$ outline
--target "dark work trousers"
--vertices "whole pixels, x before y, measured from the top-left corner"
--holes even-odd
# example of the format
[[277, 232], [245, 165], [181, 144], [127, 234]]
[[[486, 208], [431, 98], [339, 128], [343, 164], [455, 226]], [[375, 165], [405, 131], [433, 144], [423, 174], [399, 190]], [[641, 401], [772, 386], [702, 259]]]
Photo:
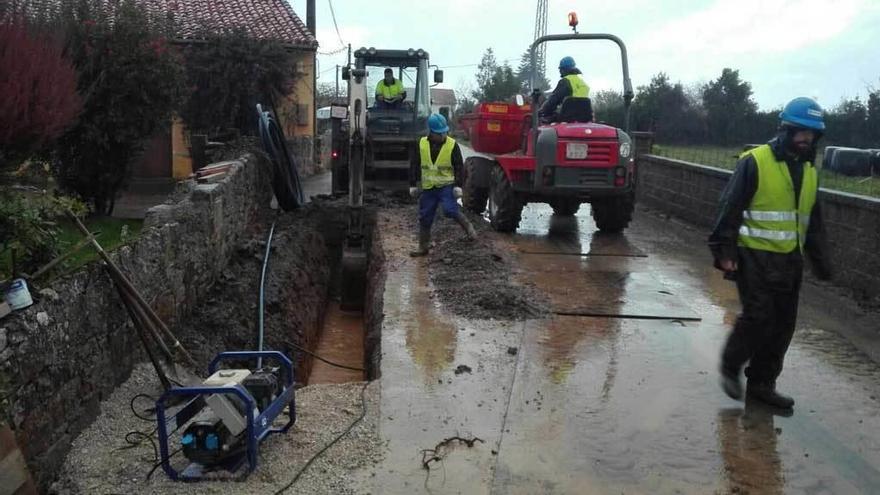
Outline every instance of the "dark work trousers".
[[458, 214], [460, 210], [453, 191], [454, 185], [449, 183], [449, 185], [423, 190], [419, 199], [419, 222], [422, 228], [426, 229], [430, 229], [434, 221], [438, 205], [441, 205], [444, 213], [448, 218], [455, 218]]
[[784, 358], [795, 330], [800, 287], [802, 282], [803, 258], [799, 252], [781, 254], [739, 247], [738, 256], [737, 286], [742, 306], [742, 312], [738, 319], [722, 353], [722, 367], [729, 372], [738, 372], [748, 361], [749, 365], [745, 372], [750, 382], [773, 384], [782, 371]]

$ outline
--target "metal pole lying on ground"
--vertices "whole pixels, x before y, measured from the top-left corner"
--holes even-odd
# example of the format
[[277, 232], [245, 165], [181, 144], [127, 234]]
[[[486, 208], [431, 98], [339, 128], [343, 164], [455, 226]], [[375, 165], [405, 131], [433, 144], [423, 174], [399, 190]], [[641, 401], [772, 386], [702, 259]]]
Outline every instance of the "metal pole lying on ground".
[[[180, 352], [184, 357], [189, 365], [195, 368], [199, 366], [178, 340], [163, 321], [156, 314], [126, 276], [104, 250], [97, 240], [92, 237], [89, 241], [104, 261], [108, 269], [121, 286], [123, 286], [152, 323], [160, 329], [163, 334], [172, 340], [174, 348]], [[89, 231], [72, 211], [67, 210], [67, 214], [71, 217], [78, 229], [85, 235], [91, 237], [91, 233]]]

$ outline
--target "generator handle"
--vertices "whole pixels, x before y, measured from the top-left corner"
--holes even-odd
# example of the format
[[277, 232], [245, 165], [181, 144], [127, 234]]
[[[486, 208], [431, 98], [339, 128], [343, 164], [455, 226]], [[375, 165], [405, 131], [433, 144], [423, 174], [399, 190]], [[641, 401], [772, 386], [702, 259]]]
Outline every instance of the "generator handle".
[[294, 382], [294, 371], [292, 361], [280, 351], [229, 351], [218, 353], [209, 365], [209, 375], [214, 374], [217, 370], [220, 363], [224, 361], [233, 360], [255, 360], [259, 358], [276, 358], [286, 371], [286, 387], [292, 387]]

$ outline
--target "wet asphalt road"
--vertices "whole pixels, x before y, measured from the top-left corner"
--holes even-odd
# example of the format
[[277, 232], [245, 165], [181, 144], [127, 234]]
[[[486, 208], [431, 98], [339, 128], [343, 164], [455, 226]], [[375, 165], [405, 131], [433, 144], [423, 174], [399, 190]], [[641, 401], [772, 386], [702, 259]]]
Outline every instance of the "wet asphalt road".
[[[735, 287], [712, 269], [702, 234], [640, 209], [630, 229], [618, 236], [597, 235], [586, 204], [572, 222], [556, 224], [547, 205], [528, 205], [517, 235], [490, 235], [495, 244], [516, 254], [519, 278], [546, 292], [555, 314], [547, 319], [513, 322], [464, 320], [447, 314], [431, 292], [426, 263], [406, 256], [413, 243], [411, 219], [394, 212], [379, 215], [387, 266], [379, 432], [386, 445], [384, 463], [363, 473], [361, 489], [379, 493], [880, 493], [880, 368], [877, 364], [877, 315], [860, 313], [849, 301], [822, 287], [808, 285], [804, 290], [798, 327], [778, 387], [798, 400], [790, 418], [757, 404], [737, 402], [724, 396], [717, 384], [718, 354], [739, 308]], [[479, 437], [484, 443], [441, 449], [443, 460], [422, 469], [423, 451], [454, 435]], [[472, 371], [455, 373], [463, 364]]]
[[[546, 205], [530, 205], [518, 235], [492, 237], [518, 255], [519, 277], [547, 292], [554, 310], [568, 315], [524, 322], [470, 321], [448, 316], [431, 294], [424, 262], [404, 256], [412, 240], [405, 219], [381, 216], [389, 265], [383, 333], [380, 434], [388, 443], [385, 463], [370, 473], [365, 483], [378, 493], [872, 493], [880, 491], [880, 367], [834, 330], [855, 322], [829, 316], [821, 305], [804, 304], [799, 327], [778, 386], [799, 400], [793, 416], [785, 418], [758, 404], [731, 401], [718, 389], [716, 368], [720, 348], [739, 307], [734, 287], [711, 268], [700, 235], [641, 211], [632, 226], [623, 236], [597, 236], [586, 205], [578, 214], [575, 229], [559, 235], [548, 234], [551, 211]], [[430, 473], [421, 468], [421, 452], [454, 435], [481, 437], [487, 443], [453, 449]], [[473, 373], [454, 373], [460, 364], [469, 365]], [[581, 311], [603, 316], [568, 316]]]

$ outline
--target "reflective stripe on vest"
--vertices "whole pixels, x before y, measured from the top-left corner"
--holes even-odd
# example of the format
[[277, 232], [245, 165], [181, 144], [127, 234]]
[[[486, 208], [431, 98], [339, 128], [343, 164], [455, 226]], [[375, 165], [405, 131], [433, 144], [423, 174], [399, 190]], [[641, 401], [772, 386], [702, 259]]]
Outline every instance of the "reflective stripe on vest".
[[432, 161], [431, 156], [430, 144], [427, 137], [422, 137], [419, 142], [419, 147], [421, 163], [421, 185], [422, 189], [430, 189], [449, 185], [455, 182], [454, 172], [452, 162], [452, 153], [456, 143], [453, 139], [447, 136], [445, 143], [442, 145], [435, 162]]
[[579, 98], [585, 98], [589, 97], [590, 89], [580, 76], [576, 74], [570, 74], [564, 77], [564, 79], [568, 80], [571, 86], [572, 94], [569, 96]]
[[394, 83], [389, 86], [385, 84], [384, 80], [380, 80], [376, 88], [376, 95], [382, 95], [384, 98], [389, 99], [393, 98], [401, 94], [404, 90], [401, 80], [395, 79]]
[[793, 182], [790, 175], [788, 166], [784, 160], [778, 160], [769, 145], [764, 145], [744, 153], [741, 157], [752, 155], [755, 159], [758, 171], [758, 187], [747, 210], [743, 211], [743, 223], [739, 231], [738, 244], [747, 248], [780, 253], [789, 253], [797, 249], [803, 250], [811, 212], [816, 200], [818, 185], [818, 178], [816, 168], [809, 162], [803, 164], [803, 176], [799, 200], [796, 201]]

